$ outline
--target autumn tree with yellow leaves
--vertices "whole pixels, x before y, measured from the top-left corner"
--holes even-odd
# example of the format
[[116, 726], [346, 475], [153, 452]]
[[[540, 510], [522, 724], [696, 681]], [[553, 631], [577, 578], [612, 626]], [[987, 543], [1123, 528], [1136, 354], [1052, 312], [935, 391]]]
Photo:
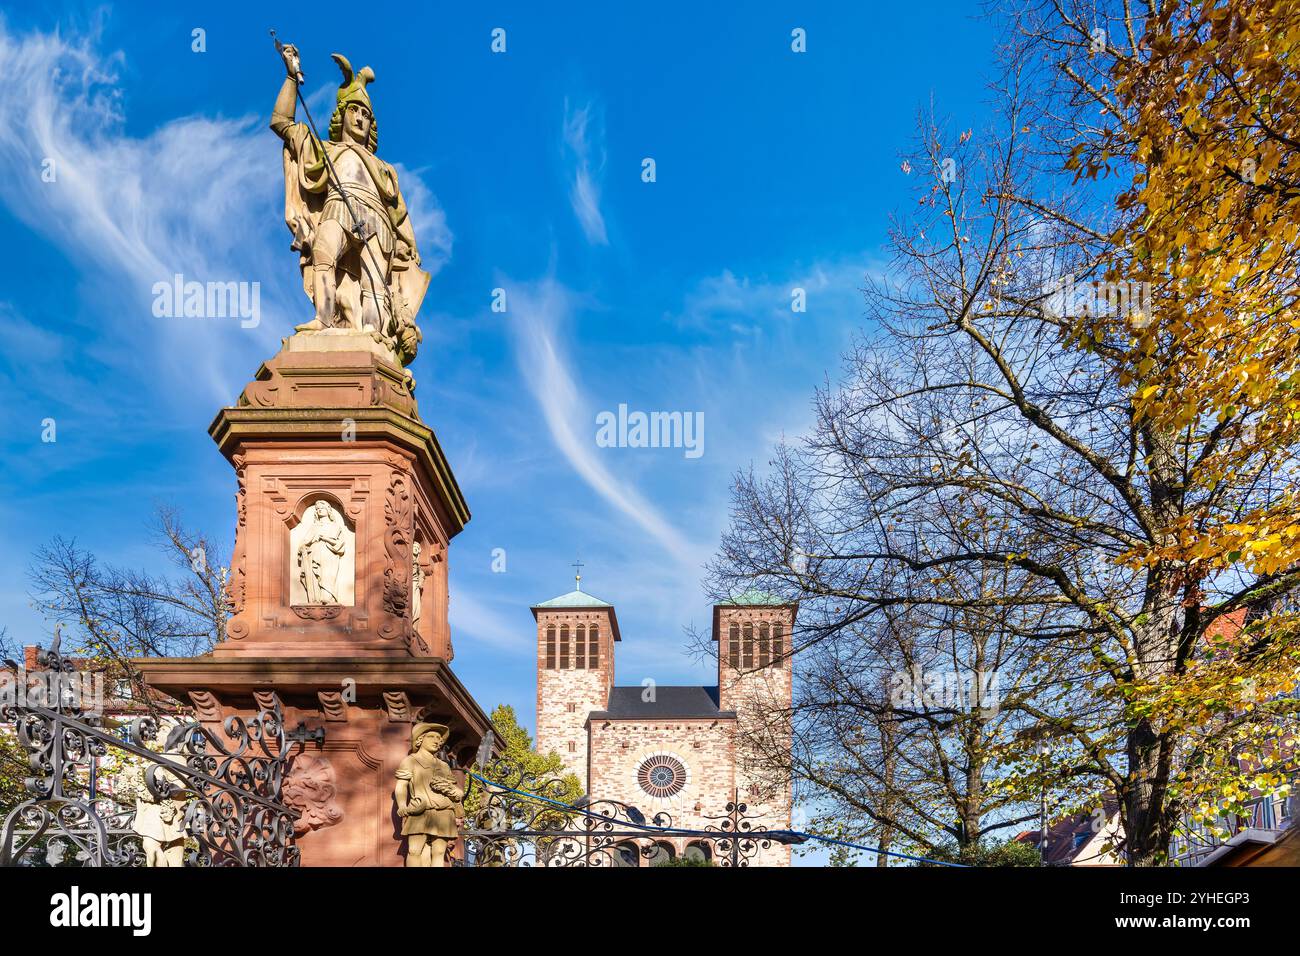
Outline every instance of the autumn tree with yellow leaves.
[[[1254, 795], [1283, 790], [1295, 773], [1296, 686], [1300, 649], [1290, 602], [1300, 580], [1295, 468], [1300, 434], [1300, 322], [1295, 303], [1300, 225], [1300, 84], [1297, 79], [1300, 10], [1295, 3], [1084, 3], [1050, 0], [1010, 16], [998, 126], [987, 130], [923, 119], [915, 152], [904, 165], [917, 201], [894, 225], [892, 269], [866, 290], [872, 323], [848, 357], [839, 383], [817, 395], [817, 426], [799, 445], [781, 450], [765, 475], [738, 475], [732, 523], [710, 573], [717, 595], [758, 587], [801, 600], [799, 646], [839, 644], [845, 657], [886, 614], [971, 612], [1035, 622], [1030, 654], [1052, 664], [1039, 681], [1019, 681], [980, 792], [1006, 794], [1005, 807], [1028, 807], [1049, 791], [1059, 811], [1111, 796], [1118, 804], [1126, 839], [1118, 851], [1133, 865], [1159, 864], [1186, 819], [1227, 826]], [[972, 597], [962, 583], [993, 567], [1025, 578], [1014, 591]], [[848, 744], [830, 737], [793, 763], [843, 766]], [[811, 781], [822, 797], [833, 798], [836, 780]], [[935, 533], [936, 515], [955, 533]]]
[[[1120, 184], [1101, 244], [1079, 237], [1095, 250], [1103, 287], [1142, 290], [1140, 305], [1066, 315], [1068, 341], [1100, 358], [1121, 387], [1130, 390], [1139, 467], [1146, 473], [1145, 534], [1119, 561], [1144, 573], [1153, 596], [1133, 637], [1124, 679], [1116, 683], [1127, 699], [1131, 726], [1127, 812], [1141, 860], [1160, 856], [1176, 806], [1201, 819], [1240, 812], [1250, 794], [1284, 787], [1294, 766], [1290, 693], [1297, 681], [1297, 638], [1287, 599], [1300, 579], [1300, 527], [1295, 468], [1300, 419], [1300, 313], [1296, 308], [1300, 229], [1300, 7], [1292, 2], [1179, 2], [1103, 6], [1054, 4], [1020, 22], [1028, 51], [1046, 53], [1076, 111], [1063, 132], [1075, 139], [1065, 164], [1080, 185], [1112, 179]], [[1246, 629], [1235, 627], [1244, 610], [1250, 612]]]

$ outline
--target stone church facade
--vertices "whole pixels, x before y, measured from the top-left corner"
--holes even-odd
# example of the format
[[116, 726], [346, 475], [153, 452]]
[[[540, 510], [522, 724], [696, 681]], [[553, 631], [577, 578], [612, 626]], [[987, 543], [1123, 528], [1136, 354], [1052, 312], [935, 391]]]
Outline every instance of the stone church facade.
[[[615, 648], [622, 640], [614, 606], [582, 590], [578, 589], [532, 607], [537, 627], [537, 751], [557, 753], [583, 784], [590, 800], [616, 800], [636, 806], [650, 819], [662, 810], [672, 816], [673, 826], [695, 830], [717, 825], [734, 796], [747, 805], [749, 818], [771, 830], [790, 828], [791, 796], [789, 785], [762, 768], [749, 741], [758, 729], [784, 726], [772, 716], [788, 714], [792, 699], [789, 641], [798, 607], [761, 594], [749, 594], [714, 607], [712, 634], [718, 646], [718, 678], [714, 686], [619, 686], [615, 684]], [[684, 838], [653, 838], [625, 848], [615, 862], [628, 865], [649, 865], [665, 857], [710, 856], [709, 844]], [[789, 866], [791, 848], [775, 843], [752, 859], [752, 865]], [[789, 738], [782, 730], [763, 730], [769, 736], [763, 750], [789, 748]]]

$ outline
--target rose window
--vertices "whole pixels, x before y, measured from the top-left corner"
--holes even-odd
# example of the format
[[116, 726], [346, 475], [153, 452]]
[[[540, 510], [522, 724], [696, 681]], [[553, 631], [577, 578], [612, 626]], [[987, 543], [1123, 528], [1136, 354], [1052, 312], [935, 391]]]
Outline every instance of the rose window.
[[642, 790], [654, 797], [662, 799], [669, 798], [679, 793], [685, 786], [687, 779], [687, 771], [682, 762], [671, 756], [660, 754], [646, 759], [640, 766], [637, 772], [637, 779]]

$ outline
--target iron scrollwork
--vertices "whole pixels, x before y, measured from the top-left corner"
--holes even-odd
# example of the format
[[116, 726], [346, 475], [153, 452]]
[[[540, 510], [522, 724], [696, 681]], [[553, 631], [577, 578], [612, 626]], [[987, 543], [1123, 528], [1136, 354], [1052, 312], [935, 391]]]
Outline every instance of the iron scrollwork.
[[720, 866], [749, 866], [759, 852], [775, 843], [801, 842], [789, 831], [771, 831], [748, 816], [748, 807], [737, 799], [726, 802], [724, 814], [699, 818], [707, 822], [698, 829], [677, 825], [668, 811], [659, 811], [649, 817], [633, 804], [608, 799], [582, 800], [571, 806], [564, 804], [565, 785], [557, 776], [536, 777], [517, 764], [500, 759], [483, 774], [491, 783], [474, 779], [467, 802], [467, 822], [463, 835], [466, 865], [513, 867], [605, 867], [636, 866], [660, 859], [662, 841], [682, 839], [709, 847], [709, 859]]
[[[53, 700], [6, 707], [0, 717], [14, 722], [20, 746], [27, 751], [32, 774], [23, 781], [29, 796], [5, 817], [0, 832], [0, 865], [16, 865], [44, 847], [49, 864], [78, 862], [90, 866], [144, 866], [139, 836], [132, 829], [134, 809], [94, 793], [91, 783], [97, 760], [113, 750], [137, 758], [144, 763], [143, 782], [153, 800], [183, 802], [186, 866], [297, 866], [300, 854], [293, 841], [297, 811], [284, 803], [281, 790], [294, 744], [288, 742], [278, 702], [247, 719], [231, 715], [221, 725], [224, 737], [198, 721], [182, 722], [169, 731], [159, 753], [146, 745], [160, 735], [157, 720], [147, 716], [132, 721], [125, 739], [104, 726], [103, 717], [87, 713], [72, 695], [56, 694]], [[38, 658], [43, 667], [60, 675], [73, 675], [75, 666], [60, 654], [57, 638]], [[48, 848], [63, 845], [76, 850], [71, 859]]]

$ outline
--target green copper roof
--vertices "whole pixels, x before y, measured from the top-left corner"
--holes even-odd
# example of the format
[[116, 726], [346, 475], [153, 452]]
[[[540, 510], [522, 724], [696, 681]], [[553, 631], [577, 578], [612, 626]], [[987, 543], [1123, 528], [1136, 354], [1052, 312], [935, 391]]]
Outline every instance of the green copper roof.
[[575, 590], [551, 599], [534, 606], [538, 608], [594, 607], [612, 607], [612, 605], [580, 590]]
[[771, 593], [754, 590], [747, 590], [728, 601], [720, 602], [725, 606], [781, 605], [791, 603], [784, 599]]

